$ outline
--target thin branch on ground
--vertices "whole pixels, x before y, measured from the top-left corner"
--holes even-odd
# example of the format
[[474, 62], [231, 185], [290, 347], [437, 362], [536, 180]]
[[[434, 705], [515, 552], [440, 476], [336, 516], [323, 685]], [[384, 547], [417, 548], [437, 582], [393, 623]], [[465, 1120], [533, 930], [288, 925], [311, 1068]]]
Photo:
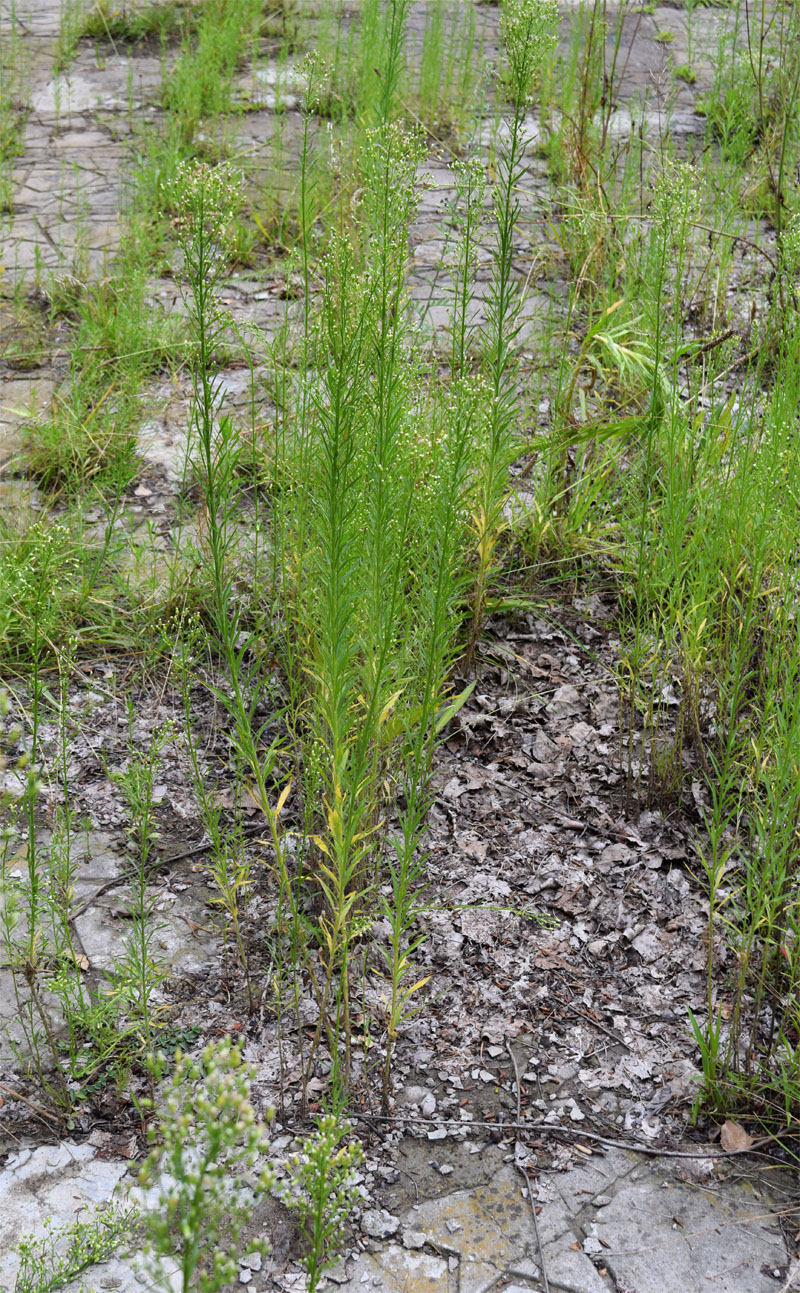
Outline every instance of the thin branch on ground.
[[[529, 1204], [534, 1227], [542, 1275], [543, 1285], [545, 1293], [549, 1293], [549, 1284], [541, 1239], [530, 1177], [523, 1161], [515, 1153], [515, 1166], [522, 1174], [526, 1183]], [[510, 1044], [506, 1042], [506, 1049], [510, 1057], [514, 1069], [516, 1084], [517, 1124], [521, 1124], [521, 1078], [517, 1061]]]

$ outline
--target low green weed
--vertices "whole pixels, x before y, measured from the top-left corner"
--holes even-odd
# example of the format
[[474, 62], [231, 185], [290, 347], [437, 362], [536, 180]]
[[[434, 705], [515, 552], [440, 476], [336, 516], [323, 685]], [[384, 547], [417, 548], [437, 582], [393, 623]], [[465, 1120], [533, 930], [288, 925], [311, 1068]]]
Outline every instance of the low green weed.
[[170, 127], [175, 129], [183, 146], [187, 147], [195, 141], [202, 122], [212, 131], [214, 122], [231, 108], [234, 73], [249, 49], [252, 53], [258, 35], [264, 0], [210, 0], [200, 13], [195, 34], [185, 40], [181, 53], [171, 70], [167, 72], [163, 89], [164, 105], [169, 117]]
[[513, 239], [521, 217], [519, 189], [525, 168], [526, 114], [538, 73], [556, 39], [557, 12], [550, 0], [512, 0], [502, 8], [502, 26], [508, 61], [508, 80], [512, 103], [507, 139], [501, 147], [494, 198], [492, 280], [487, 302], [487, 323], [481, 340], [487, 389], [486, 437], [480, 451], [479, 482], [473, 517], [477, 565], [471, 594], [472, 620], [465, 660], [470, 663], [484, 619], [492, 576], [497, 560], [498, 543], [507, 526], [505, 514], [510, 466], [521, 450], [518, 429], [519, 411], [516, 367], [519, 354], [521, 296], [513, 279]]
[[[155, 780], [164, 747], [172, 734], [168, 727], [154, 732], [147, 753], [136, 751], [131, 734], [131, 749], [125, 770], [111, 774], [111, 779], [120, 787], [128, 807], [130, 818], [129, 834], [133, 853], [131, 896], [128, 908], [130, 932], [126, 938], [124, 949], [115, 962], [109, 994], [115, 1000], [120, 1016], [124, 1019], [127, 1044], [137, 1038], [140, 1054], [152, 1053], [166, 1011], [158, 993], [166, 974], [166, 968], [157, 948], [159, 925], [156, 914], [157, 894], [152, 893], [153, 853], [159, 835], [155, 821], [153, 793]], [[132, 708], [129, 712], [129, 726], [134, 725]]]
[[[697, 833], [696, 869], [709, 901], [706, 1001], [690, 1022], [703, 1064], [704, 1100], [718, 1113], [750, 1111], [772, 1126], [785, 1125], [798, 1105], [793, 842], [798, 807], [790, 768], [797, 767], [796, 624], [782, 592], [795, 585], [790, 570], [798, 526], [789, 511], [795, 487], [788, 441], [797, 423], [797, 364], [790, 347], [796, 324], [791, 307], [793, 226], [769, 208], [781, 235], [781, 260], [762, 330], [772, 348], [757, 345], [742, 366], [733, 391], [724, 384], [734, 356], [722, 332], [698, 342], [687, 328], [686, 301], [703, 301], [711, 271], [725, 284], [738, 231], [734, 194], [724, 203], [714, 171], [666, 161], [654, 181], [654, 199], [640, 238], [643, 211], [627, 207], [632, 232], [625, 241], [608, 239], [606, 213], [572, 190], [567, 195], [577, 223], [568, 249], [576, 277], [568, 322], [572, 343], [560, 366], [553, 411], [567, 447], [548, 432], [533, 442], [542, 455], [530, 467], [541, 522], [535, 541], [588, 560], [616, 583], [620, 604], [622, 727], [627, 731], [622, 752], [631, 800], [685, 803], [689, 779], [701, 778], [709, 804]], [[786, 119], [772, 151], [758, 162], [767, 178], [793, 146]], [[607, 274], [624, 247], [625, 275], [617, 283]], [[724, 173], [747, 188], [741, 156]], [[699, 237], [712, 230], [709, 256], [698, 255]], [[757, 127], [750, 146], [760, 149], [769, 143]], [[718, 307], [712, 300], [708, 317], [720, 328]], [[554, 482], [547, 465], [561, 463]], [[714, 219], [702, 213], [714, 201]], [[758, 49], [754, 27], [749, 50]]]
[[40, 516], [19, 528], [12, 518], [0, 518], [0, 653], [7, 660], [23, 663], [31, 659], [35, 642], [43, 649], [51, 649], [63, 636], [82, 622], [90, 601], [94, 570], [93, 554], [82, 547], [78, 528]]
[[356, 1170], [363, 1161], [363, 1151], [358, 1143], [340, 1144], [350, 1131], [349, 1125], [338, 1123], [335, 1117], [328, 1115], [318, 1119], [316, 1131], [303, 1140], [301, 1152], [290, 1160], [291, 1186], [284, 1186], [281, 1196], [298, 1217], [307, 1248], [301, 1260], [308, 1274], [308, 1293], [315, 1293], [326, 1269], [338, 1260], [346, 1222], [359, 1198], [354, 1178]]
[[434, 0], [427, 10], [420, 55], [418, 81], [411, 101], [424, 125], [435, 135], [452, 134], [458, 138], [467, 120], [474, 116], [479, 83], [478, 68], [481, 56], [477, 35], [476, 8], [472, 5], [459, 7], [455, 15], [444, 0]]
[[796, 160], [800, 134], [800, 60], [797, 53], [796, 16], [789, 8], [772, 17], [764, 0], [759, 0], [753, 8], [737, 6], [731, 23], [723, 30], [715, 63], [715, 80], [711, 91], [698, 106], [706, 116], [711, 137], [718, 143], [723, 163], [731, 165], [734, 175], [747, 175], [746, 184], [736, 184], [746, 210], [769, 216], [780, 234], [792, 208], [785, 180]]
[[60, 0], [60, 19], [58, 39], [55, 60], [55, 68], [58, 72], [68, 66], [75, 54], [83, 29], [85, 11], [87, 0]]
[[14, 159], [22, 153], [25, 116], [25, 109], [16, 98], [8, 95], [0, 85], [0, 215], [8, 213], [13, 207], [13, 186], [10, 174]]
[[141, 408], [140, 399], [143, 380], [174, 360], [185, 341], [185, 327], [181, 318], [167, 315], [157, 303], [148, 298], [147, 259], [142, 228], [132, 227], [109, 275], [93, 285], [82, 285], [70, 280], [57, 280], [51, 290], [51, 311], [68, 312], [72, 322], [72, 373], [55, 394], [50, 415], [32, 419], [27, 428], [25, 461], [29, 474], [49, 490], [73, 496], [89, 491], [119, 496], [137, 471], [136, 434]]
[[77, 494], [91, 487], [124, 489], [136, 472], [136, 441], [135, 422], [138, 412], [138, 401], [127, 391], [120, 392], [112, 380], [102, 389], [98, 389], [96, 377], [81, 369], [74, 382], [54, 398], [53, 416], [29, 423], [25, 448], [26, 464], [31, 475], [49, 490]]
[[46, 1220], [43, 1235], [31, 1234], [23, 1237], [16, 1249], [20, 1262], [13, 1293], [54, 1293], [79, 1277], [92, 1266], [108, 1260], [131, 1235], [137, 1216], [135, 1209], [112, 1203], [105, 1207], [94, 1210], [90, 1216], [64, 1226], [57, 1226]]

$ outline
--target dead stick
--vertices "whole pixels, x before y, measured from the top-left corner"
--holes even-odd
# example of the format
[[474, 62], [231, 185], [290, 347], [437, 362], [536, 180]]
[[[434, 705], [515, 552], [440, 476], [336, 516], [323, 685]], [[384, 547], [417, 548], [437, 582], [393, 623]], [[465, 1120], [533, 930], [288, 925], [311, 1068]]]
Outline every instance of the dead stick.
[[10, 1087], [0, 1082], [0, 1091], [24, 1103], [36, 1114], [60, 1126], [62, 1122], [62, 1120], [43, 1109], [21, 1093]]
[[[150, 870], [154, 871], [162, 869], [174, 863], [185, 860], [209, 851], [214, 847], [212, 841], [206, 841], [186, 850], [159, 859], [152, 864]], [[68, 917], [69, 921], [73, 921], [81, 915], [101, 896], [113, 889], [129, 882], [131, 878], [129, 875], [121, 875], [107, 882], [101, 886], [73, 912]], [[260, 834], [261, 828], [249, 829], [244, 832], [247, 838]]]
[[[777, 1137], [762, 1137], [746, 1149], [682, 1151], [661, 1149], [640, 1143], [628, 1142], [594, 1133], [542, 1122], [494, 1122], [473, 1120], [466, 1122], [459, 1120], [373, 1114], [368, 1115], [372, 1120], [392, 1122], [402, 1125], [427, 1125], [435, 1127], [451, 1126], [465, 1133], [475, 1127], [504, 1131], [532, 1132], [567, 1136], [573, 1143], [576, 1139], [593, 1141], [613, 1148], [627, 1150], [655, 1157], [665, 1157], [681, 1159], [708, 1159], [732, 1157], [755, 1153], [766, 1144], [776, 1143]], [[360, 1115], [354, 1112], [351, 1116], [360, 1120]]]
[[[517, 1153], [515, 1153], [515, 1165], [522, 1174], [526, 1183], [530, 1208], [534, 1227], [542, 1274], [544, 1293], [549, 1293], [549, 1283], [546, 1270], [543, 1248], [541, 1239], [531, 1183], [525, 1164], [521, 1161]], [[506, 1049], [511, 1059], [514, 1070], [516, 1083], [517, 1121], [521, 1125], [521, 1080], [517, 1061], [509, 1043], [506, 1041]]]

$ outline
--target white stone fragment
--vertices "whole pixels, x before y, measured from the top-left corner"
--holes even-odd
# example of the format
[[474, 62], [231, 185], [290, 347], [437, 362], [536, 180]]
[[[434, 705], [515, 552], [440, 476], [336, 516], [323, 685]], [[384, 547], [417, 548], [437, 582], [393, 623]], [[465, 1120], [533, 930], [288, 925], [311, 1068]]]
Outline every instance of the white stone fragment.
[[426, 1235], [424, 1231], [407, 1229], [403, 1231], [402, 1238], [403, 1245], [406, 1249], [415, 1250], [423, 1248], [426, 1241]]
[[361, 1220], [361, 1226], [364, 1232], [372, 1238], [381, 1239], [387, 1238], [396, 1233], [400, 1226], [400, 1220], [385, 1209], [367, 1209], [364, 1213]]

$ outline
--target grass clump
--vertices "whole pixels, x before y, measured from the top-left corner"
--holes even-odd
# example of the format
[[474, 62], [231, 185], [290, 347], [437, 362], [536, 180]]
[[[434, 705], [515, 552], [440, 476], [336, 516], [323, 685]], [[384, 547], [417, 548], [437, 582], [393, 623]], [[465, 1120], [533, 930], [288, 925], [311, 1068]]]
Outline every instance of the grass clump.
[[148, 294], [146, 252], [142, 245], [142, 230], [133, 231], [110, 274], [93, 285], [56, 279], [51, 292], [51, 312], [66, 313], [71, 322], [72, 372], [55, 395], [50, 416], [32, 420], [26, 435], [26, 461], [30, 474], [48, 490], [76, 495], [89, 489], [117, 496], [136, 474], [136, 429], [141, 410], [141, 391], [144, 380], [175, 359], [186, 331], [179, 317], [167, 317]]
[[77, 494], [91, 488], [123, 490], [136, 473], [136, 419], [138, 404], [134, 396], [117, 388], [112, 381], [101, 390], [93, 379], [80, 378], [67, 386], [67, 392], [56, 397], [53, 416], [33, 422], [28, 429], [26, 445], [26, 463], [31, 476], [49, 490]]
[[[172, 69], [167, 73], [163, 89], [163, 99], [169, 122], [181, 145], [185, 148], [194, 143], [202, 124], [207, 123], [209, 131], [213, 131], [215, 121], [232, 107], [233, 76], [248, 52], [254, 53], [263, 11], [263, 0], [211, 0], [201, 11], [195, 34], [184, 41], [181, 52]], [[215, 146], [212, 138], [203, 141], [207, 152]]]
[[0, 36], [0, 216], [10, 213], [13, 203], [13, 189], [11, 174], [15, 158], [23, 152], [25, 122], [27, 117], [26, 90], [27, 59], [24, 53], [20, 26], [13, 6], [11, 12], [4, 21], [4, 29]]
[[94, 0], [92, 6], [84, 16], [80, 28], [80, 37], [86, 39], [107, 40], [114, 43], [134, 43], [144, 40], [154, 40], [161, 43], [186, 32], [196, 21], [195, 6], [188, 0], [158, 0], [145, 6], [135, 4], [119, 3], [115, 0]]
[[82, 545], [79, 530], [48, 518], [38, 519], [21, 530], [7, 517], [0, 520], [0, 542], [3, 558], [0, 576], [0, 650], [7, 660], [22, 662], [30, 659], [34, 643], [52, 644], [81, 623], [90, 603], [95, 571], [95, 559]]

